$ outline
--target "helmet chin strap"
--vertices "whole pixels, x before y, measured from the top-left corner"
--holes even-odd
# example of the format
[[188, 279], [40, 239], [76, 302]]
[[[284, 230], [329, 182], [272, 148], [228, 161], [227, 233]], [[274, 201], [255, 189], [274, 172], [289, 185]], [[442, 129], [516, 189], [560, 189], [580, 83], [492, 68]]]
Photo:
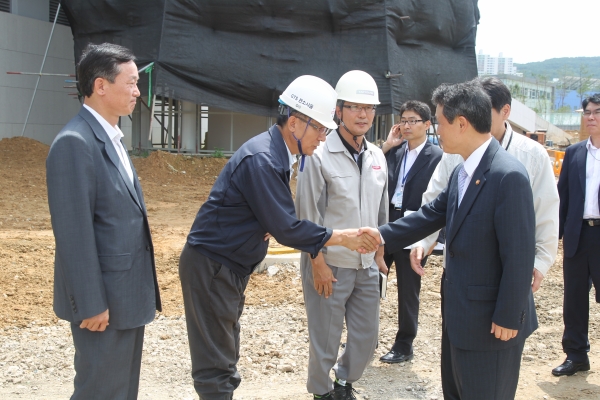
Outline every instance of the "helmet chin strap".
[[364, 136], [364, 134], [356, 135], [349, 130], [341, 118], [340, 119], [340, 124], [353, 138], [353, 140], [356, 145], [357, 151], [360, 147], [360, 145], [358, 142], [357, 138], [360, 136]]
[[[297, 142], [298, 150], [301, 156], [299, 172], [303, 172], [304, 165], [305, 159], [305, 155], [302, 149], [302, 145], [301, 140], [296, 137], [294, 132], [291, 132], [293, 137]], [[312, 119], [313, 118], [309, 118], [304, 131], [302, 137], [303, 138], [305, 134]], [[288, 109], [288, 120], [290, 116], [289, 106]]]

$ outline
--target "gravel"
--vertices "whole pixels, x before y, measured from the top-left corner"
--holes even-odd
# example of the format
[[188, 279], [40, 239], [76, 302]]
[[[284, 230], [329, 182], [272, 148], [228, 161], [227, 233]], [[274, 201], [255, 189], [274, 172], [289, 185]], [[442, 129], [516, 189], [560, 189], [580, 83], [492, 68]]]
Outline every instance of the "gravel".
[[[244, 381], [235, 394], [235, 399], [285, 398], [292, 399], [310, 399], [305, 387], [308, 357], [308, 337], [306, 317], [302, 303], [274, 306], [266, 304], [246, 307], [241, 319], [241, 358], [237, 366]], [[74, 373], [72, 364], [74, 353], [69, 324], [63, 320], [52, 326], [36, 326], [35, 322], [24, 328], [0, 328], [0, 396], [4, 399], [62, 399], [71, 396]], [[139, 399], [196, 399], [190, 375], [191, 364], [184, 316], [166, 318], [162, 315], [146, 327]], [[376, 359], [390, 348], [395, 334], [395, 308], [383, 306], [381, 311], [382, 317], [380, 344], [373, 361], [361, 380], [354, 385], [363, 399], [432, 399], [441, 398], [441, 388], [436, 367], [439, 357], [439, 340], [417, 340], [415, 351], [421, 347], [426, 358], [419, 363], [427, 378], [417, 375], [413, 364], [393, 365], [382, 364]], [[266, 272], [269, 276], [277, 274], [291, 274], [293, 284], [301, 285], [297, 264], [283, 264]], [[393, 307], [395, 293], [389, 292], [390, 297], [382, 304]], [[427, 318], [438, 318], [439, 311], [429, 313]], [[424, 293], [425, 297], [437, 298], [439, 294]], [[429, 337], [426, 331], [421, 337]]]
[[[308, 357], [308, 338], [306, 317], [301, 297], [275, 305], [267, 301], [265, 292], [255, 292], [252, 305], [246, 307], [241, 319], [241, 348], [238, 366], [243, 381], [233, 397], [237, 400], [266, 399], [311, 399], [305, 388]], [[359, 392], [359, 399], [379, 400], [404, 399], [442, 399], [439, 369], [441, 326], [439, 284], [442, 269], [437, 258], [431, 257], [422, 285], [419, 332], [414, 344], [415, 358], [409, 362], [389, 365], [379, 362], [378, 358], [389, 350], [396, 334], [397, 290], [394, 278], [388, 282], [388, 298], [381, 303], [379, 347], [361, 379], [353, 385]], [[68, 322], [60, 321], [56, 324], [40, 326], [33, 322], [23, 328], [11, 327], [0, 328], [0, 399], [66, 399], [72, 392], [74, 351]], [[598, 318], [600, 314], [600, 304], [591, 304], [590, 334], [592, 371], [577, 374], [569, 379], [552, 377], [550, 369], [562, 362], [564, 356], [561, 350], [562, 316], [557, 299], [561, 293], [561, 270], [557, 267], [545, 281], [542, 289], [536, 297], [540, 327], [525, 343], [517, 399], [551, 398], [574, 399], [597, 399], [600, 394], [600, 383], [594, 373], [599, 367]], [[160, 315], [146, 328], [139, 399], [197, 399], [190, 375], [190, 361], [184, 315], [167, 317]], [[278, 264], [277, 270], [265, 271], [260, 281], [272, 288], [296, 292], [301, 284], [297, 264]]]

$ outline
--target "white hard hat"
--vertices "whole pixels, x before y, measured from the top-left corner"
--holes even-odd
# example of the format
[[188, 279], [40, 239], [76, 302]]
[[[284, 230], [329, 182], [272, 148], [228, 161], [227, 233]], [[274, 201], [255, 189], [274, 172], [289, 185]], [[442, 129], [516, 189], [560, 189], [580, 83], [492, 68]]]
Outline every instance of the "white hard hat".
[[338, 100], [342, 100], [362, 104], [371, 104], [375, 105], [380, 104], [378, 96], [378, 89], [375, 80], [366, 72], [358, 70], [354, 70], [346, 73], [338, 80], [335, 90], [336, 90], [338, 96]]
[[330, 129], [337, 129], [337, 124], [333, 121], [337, 99], [336, 91], [325, 81], [320, 78], [309, 75], [305, 75], [297, 78], [292, 82], [289, 85], [279, 97], [280, 102], [320, 123], [324, 126]]

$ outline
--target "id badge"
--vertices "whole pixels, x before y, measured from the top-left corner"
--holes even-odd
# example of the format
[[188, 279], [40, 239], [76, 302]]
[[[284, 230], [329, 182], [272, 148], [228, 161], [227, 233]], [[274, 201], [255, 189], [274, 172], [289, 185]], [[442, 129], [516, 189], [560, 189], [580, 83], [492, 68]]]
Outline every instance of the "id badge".
[[401, 191], [396, 192], [394, 196], [394, 204], [395, 208], [402, 208], [403, 192], [403, 190], [399, 190]]

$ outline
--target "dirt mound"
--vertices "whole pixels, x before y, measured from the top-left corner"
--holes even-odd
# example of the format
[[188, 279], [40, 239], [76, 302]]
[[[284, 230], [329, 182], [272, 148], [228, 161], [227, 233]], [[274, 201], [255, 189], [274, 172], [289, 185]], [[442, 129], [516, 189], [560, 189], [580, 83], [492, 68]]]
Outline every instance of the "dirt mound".
[[134, 164], [139, 176], [145, 179], [149, 179], [157, 183], [173, 182], [174, 183], [185, 183], [192, 179], [197, 179], [203, 182], [214, 181], [228, 160], [225, 158], [197, 157], [178, 154], [174, 154], [162, 151], [152, 151], [148, 157], [144, 158], [139, 157], [134, 159]]
[[44, 165], [49, 150], [49, 146], [33, 139], [22, 137], [13, 137], [0, 140], [0, 161], [3, 165], [6, 163], [10, 164], [15, 167], [22, 166], [37, 166]]
[[29, 138], [16, 137], [0, 139], [0, 192], [0, 229], [49, 229], [49, 221], [45, 175], [45, 162], [50, 146]]

